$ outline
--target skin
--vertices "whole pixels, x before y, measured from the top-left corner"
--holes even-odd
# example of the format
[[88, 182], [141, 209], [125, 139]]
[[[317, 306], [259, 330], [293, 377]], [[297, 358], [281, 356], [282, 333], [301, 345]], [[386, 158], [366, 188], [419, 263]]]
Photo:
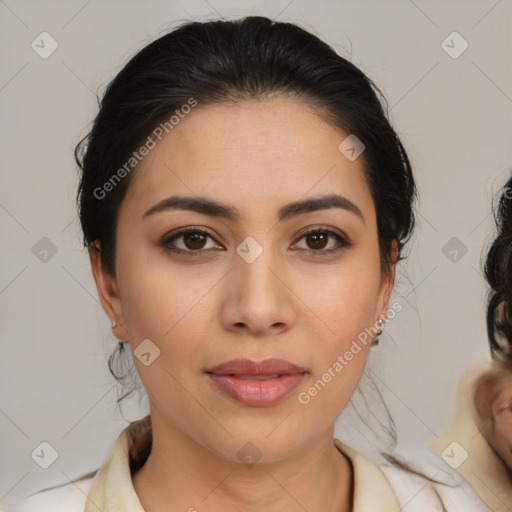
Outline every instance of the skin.
[[[112, 321], [118, 322], [113, 334], [121, 340], [129, 340], [132, 352], [145, 339], [149, 339], [160, 349], [160, 356], [147, 367], [135, 356], [134, 363], [149, 397], [153, 428], [153, 449], [144, 466], [131, 479], [145, 511], [190, 510], [301, 511], [305, 510], [348, 511], [352, 509], [353, 473], [350, 461], [333, 445], [334, 423], [350, 399], [361, 377], [372, 340], [305, 406], [297, 400], [298, 394], [308, 389], [347, 350], [360, 333], [386, 314], [394, 280], [395, 263], [388, 274], [381, 274], [375, 208], [362, 170], [362, 157], [350, 162], [337, 148], [346, 134], [326, 123], [312, 108], [297, 99], [277, 98], [195, 108], [142, 160], [120, 208], [116, 241], [116, 279], [103, 270], [98, 253], [90, 252], [92, 269], [102, 305]], [[204, 372], [216, 364], [240, 357], [259, 359], [279, 357], [308, 369], [309, 375], [291, 395], [276, 405], [250, 408], [222, 395]], [[185, 210], [164, 211], [143, 219], [143, 212], [170, 195], [206, 196], [240, 210], [240, 220], [232, 221]], [[311, 212], [278, 223], [277, 210], [286, 203], [336, 193], [344, 196], [359, 207], [365, 220], [340, 207]], [[213, 237], [195, 245], [183, 237], [174, 240], [174, 246], [190, 253], [183, 255], [165, 251], [162, 242], [167, 235], [187, 225], [209, 231]], [[331, 236], [322, 243], [302, 235], [307, 227], [329, 228], [353, 241], [353, 245], [330, 255], [319, 256], [319, 249], [338, 248], [339, 242]], [[250, 264], [235, 251], [247, 236], [254, 238], [264, 251]], [[240, 462], [237, 452], [250, 441], [262, 455], [258, 463], [250, 467]]]
[[472, 411], [476, 423], [488, 443], [500, 459], [504, 462], [508, 469], [512, 471], [512, 374], [505, 372], [498, 372], [492, 370], [486, 373], [494, 373], [498, 376], [494, 381], [493, 389], [491, 393], [478, 393], [477, 390], [484, 377], [483, 376], [476, 380], [474, 384], [472, 398], [475, 406]]

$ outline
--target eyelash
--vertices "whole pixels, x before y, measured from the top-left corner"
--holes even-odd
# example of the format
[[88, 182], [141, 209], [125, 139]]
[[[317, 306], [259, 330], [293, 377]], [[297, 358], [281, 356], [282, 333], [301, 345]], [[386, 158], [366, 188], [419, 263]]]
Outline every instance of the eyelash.
[[[321, 257], [330, 255], [339, 252], [352, 246], [354, 244], [349, 239], [330, 229], [326, 228], [321, 228], [315, 227], [304, 232], [298, 240], [298, 241], [302, 240], [305, 236], [313, 234], [326, 234], [331, 237], [335, 238], [338, 242], [339, 246], [335, 248], [314, 250], [315, 249], [304, 249], [308, 252]], [[214, 237], [208, 232], [202, 229], [197, 229], [188, 227], [177, 231], [169, 237], [165, 237], [161, 243], [166, 251], [179, 254], [197, 256], [210, 250], [201, 249], [195, 250], [184, 250], [175, 248], [170, 245], [171, 242], [188, 234], [200, 234], [212, 238], [214, 241]]]

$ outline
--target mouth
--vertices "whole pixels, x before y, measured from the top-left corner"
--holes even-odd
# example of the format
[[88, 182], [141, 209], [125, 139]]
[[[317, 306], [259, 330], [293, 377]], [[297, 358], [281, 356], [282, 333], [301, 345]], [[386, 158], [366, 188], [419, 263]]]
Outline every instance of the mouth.
[[282, 359], [271, 358], [261, 361], [257, 361], [246, 359], [238, 359], [229, 361], [216, 366], [206, 371], [215, 387], [224, 395], [244, 405], [254, 407], [261, 407], [273, 405], [283, 400], [295, 390], [309, 373], [306, 368], [300, 367]]

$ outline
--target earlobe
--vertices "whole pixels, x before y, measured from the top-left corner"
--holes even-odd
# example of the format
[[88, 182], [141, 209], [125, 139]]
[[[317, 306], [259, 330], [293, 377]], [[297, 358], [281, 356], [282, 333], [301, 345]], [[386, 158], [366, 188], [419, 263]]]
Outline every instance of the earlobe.
[[99, 241], [95, 241], [89, 247], [89, 254], [92, 271], [101, 305], [109, 318], [111, 324], [115, 324], [112, 330], [115, 336], [124, 340], [128, 339], [124, 326], [124, 321], [121, 303], [116, 282], [115, 277], [104, 269], [101, 259], [101, 251]]

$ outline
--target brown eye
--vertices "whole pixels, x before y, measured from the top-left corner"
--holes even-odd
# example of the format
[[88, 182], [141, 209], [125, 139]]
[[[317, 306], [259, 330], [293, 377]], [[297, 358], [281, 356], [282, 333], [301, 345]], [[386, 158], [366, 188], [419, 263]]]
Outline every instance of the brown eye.
[[184, 245], [189, 249], [195, 250], [204, 248], [205, 242], [207, 237], [202, 234], [197, 232], [196, 232], [186, 234], [181, 236], [183, 236]]
[[324, 249], [328, 242], [329, 236], [322, 232], [314, 232], [316, 233], [307, 234], [306, 237], [309, 247], [316, 250], [319, 249]]
[[[354, 244], [346, 238], [331, 230], [315, 228], [303, 234], [299, 240], [305, 239], [306, 243], [306, 247], [305, 250], [311, 253], [319, 253], [319, 255], [328, 254], [342, 250], [349, 247]], [[333, 240], [338, 243], [331, 244], [331, 248], [326, 248], [329, 244], [329, 240]]]
[[199, 255], [200, 253], [207, 252], [211, 249], [219, 246], [215, 244], [207, 248], [208, 239], [214, 240], [212, 236], [206, 231], [195, 229], [186, 229], [178, 232], [169, 237], [167, 237], [162, 241], [162, 245], [167, 250], [172, 252]]

